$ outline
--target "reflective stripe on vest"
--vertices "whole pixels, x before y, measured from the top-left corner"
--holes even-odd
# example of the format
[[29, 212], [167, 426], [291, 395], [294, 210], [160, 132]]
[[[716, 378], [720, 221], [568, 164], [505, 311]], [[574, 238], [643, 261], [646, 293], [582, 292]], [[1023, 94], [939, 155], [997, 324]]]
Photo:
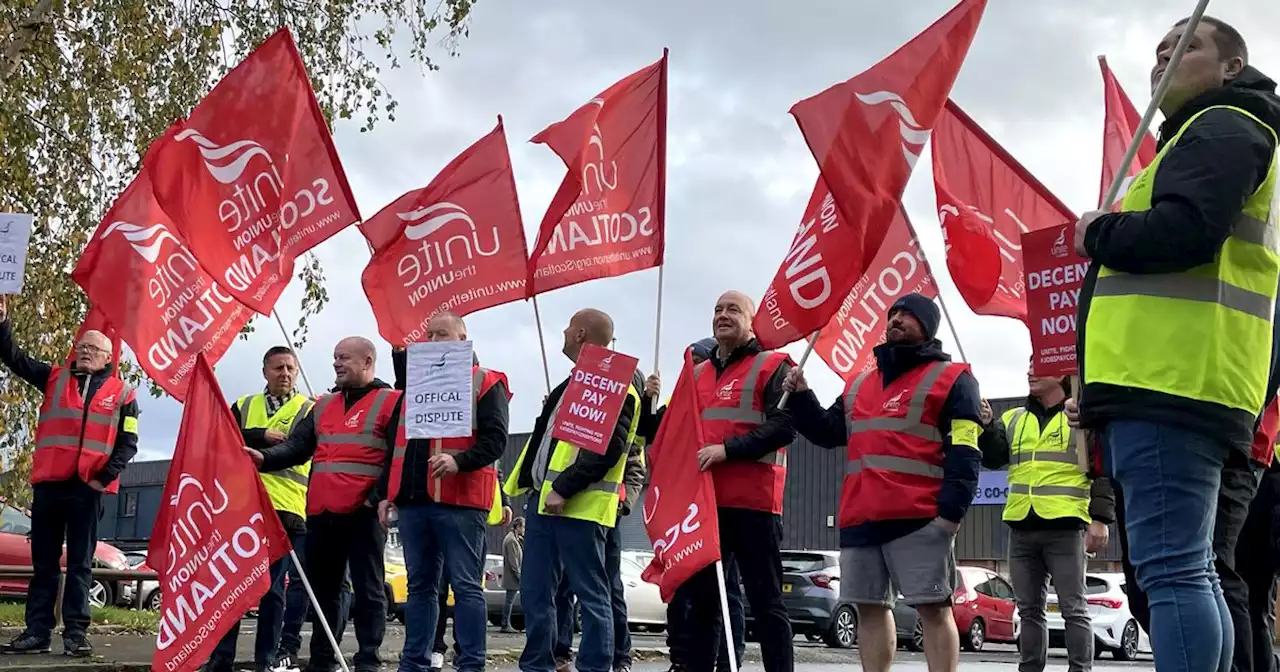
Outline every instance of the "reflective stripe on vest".
[[[114, 444], [93, 438], [85, 438], [84, 426], [92, 424], [109, 427], [113, 433], [119, 425], [123, 405], [132, 391], [131, 386], [122, 382], [122, 389], [111, 413], [107, 414], [65, 407], [60, 405], [65, 396], [73, 374], [70, 367], [63, 367], [58, 373], [54, 387], [52, 400], [48, 408], [39, 412], [38, 425], [47, 421], [66, 420], [78, 422], [76, 434], [56, 433], [52, 434], [41, 434], [36, 443], [35, 450], [54, 447], [71, 447], [78, 446], [83, 450], [109, 456], [114, 450]], [[94, 404], [92, 399], [85, 403], [86, 407], [92, 408]], [[86, 378], [86, 388], [90, 381]]]
[[1033, 513], [1043, 519], [1077, 518], [1086, 522], [1091, 522], [1088, 510], [1090, 485], [1087, 457], [1079, 448], [1062, 413], [1051, 416], [1041, 425], [1037, 416], [1022, 408], [1008, 410], [1002, 417], [1010, 452], [1009, 493], [1002, 515], [1003, 520], [1011, 522], [1024, 520]]
[[[388, 449], [388, 437], [376, 437], [376, 424], [383, 405], [393, 395], [384, 389], [377, 389], [368, 393], [376, 395], [359, 429], [341, 432], [326, 433], [321, 422], [325, 411], [335, 398], [341, 399], [341, 393], [330, 394], [316, 403], [314, 412], [317, 424], [317, 444], [332, 444], [361, 446], [384, 451]], [[339, 473], [375, 477], [380, 475], [382, 466], [358, 462], [312, 462], [311, 474], [326, 473]]]
[[1082, 488], [1062, 486], [1031, 486], [1026, 484], [1016, 483], [1010, 483], [1009, 488], [1010, 494], [1042, 495], [1043, 496], [1062, 496], [1083, 499], [1088, 499], [1090, 495], [1089, 488]]
[[[267, 416], [266, 392], [242, 396], [237, 402], [240, 412], [240, 428], [242, 432], [251, 429], [279, 429], [284, 424], [275, 420], [282, 411], [289, 410], [293, 404], [298, 406], [287, 427], [283, 432], [287, 437], [300, 422], [306, 416], [315, 404], [303, 395], [296, 394], [271, 416]], [[304, 470], [304, 465], [268, 472], [264, 472], [260, 475], [281, 478], [306, 488], [309, 481], [308, 473]], [[253, 422], [254, 417], [259, 415], [259, 410], [265, 422]], [[299, 405], [296, 401], [299, 397], [303, 400]], [[305, 497], [305, 491], [301, 494]]]
[[[850, 440], [856, 434], [872, 431], [888, 431], [902, 433], [941, 443], [943, 438], [938, 428], [922, 423], [926, 403], [930, 390], [947, 369], [947, 362], [937, 362], [932, 364], [912, 394], [906, 416], [902, 418], [881, 417], [853, 420], [852, 413], [859, 390], [874, 370], [865, 371], [850, 385], [844, 396], [847, 436]], [[846, 465], [846, 474], [853, 474], [864, 469], [877, 469], [941, 479], [943, 475], [943, 469], [923, 461], [887, 455], [863, 455], [860, 460], [849, 460]]]
[[[740, 399], [737, 407], [709, 407], [702, 410], [701, 417], [703, 421], [724, 421], [759, 426], [765, 422], [767, 416], [764, 412], [755, 410], [755, 403], [761, 372], [769, 357], [769, 351], [764, 351], [756, 354], [743, 382]], [[760, 457], [757, 461], [761, 463], [787, 467], [786, 452], [775, 451]], [[698, 366], [711, 368], [714, 372], [714, 367], [709, 361], [705, 361]]]

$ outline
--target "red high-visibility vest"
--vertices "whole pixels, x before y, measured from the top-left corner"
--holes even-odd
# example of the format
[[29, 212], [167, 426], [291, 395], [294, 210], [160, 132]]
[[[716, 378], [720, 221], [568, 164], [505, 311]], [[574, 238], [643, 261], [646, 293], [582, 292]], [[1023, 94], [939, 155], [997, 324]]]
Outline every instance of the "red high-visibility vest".
[[384, 429], [401, 396], [399, 391], [382, 388], [371, 391], [346, 410], [341, 392], [322, 396], [313, 410], [317, 435], [317, 446], [311, 465], [307, 503], [307, 515], [329, 512], [344, 514], [357, 510], [365, 501], [381, 474], [389, 445]]
[[[791, 363], [789, 356], [781, 352], [767, 351], [735, 361], [718, 377], [710, 360], [700, 363], [695, 370], [696, 389], [703, 407], [701, 415], [705, 440], [708, 445], [723, 444], [727, 439], [746, 434], [765, 422], [764, 392], [769, 380], [784, 362]], [[711, 469], [718, 507], [747, 509], [781, 514], [786, 476], [786, 449], [782, 448], [753, 462], [727, 460], [716, 465]]]
[[[474, 508], [486, 511], [491, 509], [497, 484], [497, 468], [492, 464], [472, 472], [461, 472], [446, 478], [428, 478], [427, 493], [431, 500], [439, 503]], [[472, 433], [471, 437], [435, 439], [428, 440], [428, 456], [442, 454], [457, 455], [475, 446], [476, 412], [477, 402], [496, 384], [501, 382], [509, 400], [511, 396], [506, 375], [500, 372], [473, 366]], [[404, 460], [408, 447], [406, 432], [406, 412], [402, 411], [393, 454], [387, 500], [394, 501], [400, 490]]]
[[[113, 450], [121, 417], [121, 407], [135, 400], [134, 390], [117, 377], [109, 376], [95, 393], [86, 410], [82, 394], [69, 366], [52, 367], [38, 418], [35, 451], [30, 479], [32, 483], [70, 480], [74, 476], [86, 483], [96, 478], [107, 463]], [[116, 479], [105, 490], [110, 493], [118, 492], [119, 483]]]
[[839, 527], [848, 527], [868, 522], [901, 519], [933, 518], [937, 516], [937, 496], [943, 480], [943, 441], [948, 428], [937, 427], [942, 407], [956, 379], [970, 368], [966, 363], [934, 362], [916, 367], [885, 386], [878, 370], [866, 371], [848, 384], [844, 393], [848, 439], [847, 459], [840, 504]]
[[1278, 451], [1276, 444], [1277, 435], [1280, 431], [1280, 397], [1275, 397], [1267, 404], [1262, 415], [1260, 424], [1255, 433], [1251, 448], [1251, 456], [1254, 461], [1264, 467], [1270, 466]]

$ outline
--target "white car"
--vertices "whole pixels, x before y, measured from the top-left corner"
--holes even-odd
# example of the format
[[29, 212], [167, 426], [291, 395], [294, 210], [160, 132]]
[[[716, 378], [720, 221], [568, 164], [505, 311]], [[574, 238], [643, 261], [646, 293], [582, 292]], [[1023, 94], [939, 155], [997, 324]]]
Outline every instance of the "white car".
[[[1124, 591], [1125, 579], [1123, 573], [1088, 573], [1086, 577], [1086, 597], [1095, 638], [1096, 652], [1110, 651], [1116, 660], [1134, 660], [1138, 653], [1151, 653], [1151, 648], [1147, 633], [1143, 631], [1129, 609], [1127, 596]], [[1047, 623], [1051, 643], [1062, 644], [1065, 638], [1065, 625], [1061, 614], [1057, 597], [1051, 587], [1047, 602]]]
[[666, 625], [666, 604], [662, 601], [659, 587], [642, 579], [642, 573], [654, 556], [653, 552], [637, 551], [621, 551], [621, 571], [628, 614], [628, 623], [633, 626], [654, 630], [664, 629]]

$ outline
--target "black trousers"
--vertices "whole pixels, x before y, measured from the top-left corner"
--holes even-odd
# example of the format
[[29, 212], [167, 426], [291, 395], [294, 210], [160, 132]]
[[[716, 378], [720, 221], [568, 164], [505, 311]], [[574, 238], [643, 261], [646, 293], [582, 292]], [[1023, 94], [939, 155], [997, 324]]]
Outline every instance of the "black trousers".
[[1236, 570], [1247, 585], [1250, 634], [1245, 651], [1237, 641], [1233, 664], [1248, 655], [1247, 663], [1253, 672], [1274, 672], [1276, 666], [1273, 642], [1275, 629], [1276, 571], [1278, 566], [1275, 550], [1277, 538], [1273, 532], [1276, 508], [1280, 503], [1280, 474], [1269, 473], [1264, 476], [1250, 508], [1236, 548]]
[[[380, 665], [379, 650], [385, 634], [387, 607], [384, 589], [384, 559], [385, 533], [373, 508], [364, 506], [349, 514], [320, 513], [309, 517], [306, 544], [306, 568], [324, 618], [335, 627], [340, 621], [345, 573], [348, 567], [354, 594], [350, 611], [359, 647], [354, 658], [355, 669], [359, 671], [379, 669]], [[317, 623], [311, 638], [310, 670], [335, 670], [338, 666], [335, 653]], [[342, 631], [335, 631], [335, 638], [341, 644]]]
[[97, 527], [101, 512], [101, 493], [77, 479], [66, 481], [33, 484], [32, 523], [30, 539], [33, 573], [29, 583], [25, 612], [26, 632], [44, 638], [51, 637], [55, 622], [55, 611], [64, 541], [67, 555], [67, 578], [62, 602], [64, 635], [85, 635], [91, 620], [89, 593], [92, 582], [92, 563], [97, 541]]
[[[667, 617], [668, 621], [666, 642], [670, 652], [669, 657], [672, 664], [683, 667], [689, 647], [695, 644], [688, 639], [688, 627], [690, 605], [687, 592], [677, 591], [667, 608]], [[736, 659], [737, 667], [741, 669], [745, 651], [745, 630], [741, 577], [735, 562], [727, 562], [724, 566], [726, 585], [734, 647], [733, 659]], [[717, 660], [717, 671], [728, 672], [731, 656], [729, 648], [722, 636]]]
[[[735, 562], [742, 578], [745, 595], [754, 619], [753, 631], [760, 643], [764, 667], [767, 672], [792, 672], [794, 668], [793, 631], [782, 598], [782, 572], [780, 559], [782, 535], [781, 517], [770, 513], [742, 509], [718, 508], [719, 528], [722, 556], [725, 562]], [[724, 634], [715, 566], [709, 566], [685, 582], [678, 591], [690, 606], [687, 627], [689, 646], [684, 653], [683, 665], [692, 672], [714, 672]]]

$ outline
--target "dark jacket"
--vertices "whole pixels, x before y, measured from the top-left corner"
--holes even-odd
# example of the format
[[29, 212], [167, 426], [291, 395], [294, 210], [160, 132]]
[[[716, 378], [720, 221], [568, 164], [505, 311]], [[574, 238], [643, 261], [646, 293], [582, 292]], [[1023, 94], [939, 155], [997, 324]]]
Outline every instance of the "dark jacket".
[[[285, 441], [261, 451], [264, 459], [259, 469], [264, 473], [302, 464], [313, 458], [317, 447], [316, 415], [314, 409], [296, 424]], [[345, 410], [376, 389], [390, 389], [390, 385], [376, 377], [370, 385], [358, 388], [346, 388], [341, 390]], [[371, 506], [375, 506], [386, 498], [388, 479], [387, 469], [383, 469], [377, 482], [368, 494], [367, 501]], [[383, 429], [384, 435], [388, 437], [388, 454], [398, 428], [402, 404], [401, 399], [395, 405]]]
[[[613, 434], [604, 454], [599, 454], [589, 451], [580, 451], [575, 463], [556, 478], [552, 485], [553, 489], [564, 498], [568, 499], [603, 479], [608, 472], [631, 447], [628, 437], [633, 417], [638, 411], [634, 398], [628, 395], [623, 404]], [[534, 489], [541, 486], [532, 479], [536, 453], [551, 420], [551, 415], [569, 383], [568, 377], [549, 393], [527, 443], [527, 449], [516, 480], [518, 487]]]
[[632, 383], [641, 400], [641, 408], [637, 410], [641, 417], [636, 438], [629, 447], [623, 478], [623, 489], [625, 496], [619, 500], [619, 514], [625, 516], [630, 514], [634, 505], [638, 500], [647, 478], [647, 464], [645, 456], [647, 441], [642, 430], [647, 416], [652, 416], [651, 400], [643, 395], [644, 385], [644, 376], [637, 368]]
[[[938, 516], [956, 523], [960, 522], [971, 504], [977, 488], [982, 453], [967, 446], [953, 446], [950, 437], [951, 422], [955, 420], [968, 420], [980, 424], [980, 394], [977, 381], [969, 372], [960, 375], [951, 388], [940, 412], [938, 427], [946, 437], [943, 442], [944, 462], [944, 478], [938, 497]], [[813, 443], [826, 448], [845, 448], [848, 444], [845, 407], [842, 393], [827, 410], [823, 410], [812, 390], [794, 395], [790, 405], [797, 429]], [[910, 371], [933, 362], [952, 360], [936, 339], [920, 345], [880, 344], [873, 351], [885, 385]], [[930, 518], [870, 522], [841, 529], [841, 546], [846, 547], [880, 545], [914, 532], [930, 522]]]
[[[1083, 283], [1077, 333], [1081, 372], [1085, 370], [1085, 331], [1099, 264], [1130, 274], [1180, 273], [1215, 260], [1247, 198], [1262, 184], [1270, 168], [1275, 147], [1272, 133], [1249, 118], [1231, 110], [1211, 110], [1196, 120], [1163, 158], [1152, 185], [1151, 208], [1147, 211], [1103, 214], [1086, 229], [1085, 246], [1093, 264]], [[1086, 428], [1099, 429], [1114, 419], [1132, 419], [1177, 425], [1209, 436], [1220, 437], [1248, 454], [1258, 414], [1144, 389], [1084, 381], [1081, 403], [1081, 422]], [[1231, 105], [1245, 109], [1272, 127], [1280, 130], [1280, 99], [1275, 94], [1276, 82], [1248, 66], [1234, 82], [1192, 99], [1160, 126], [1161, 149], [1191, 116], [1211, 105]], [[1271, 369], [1275, 371], [1280, 342], [1272, 342]], [[1274, 395], [1278, 380], [1273, 374], [1267, 399]]]
[[[996, 417], [985, 428], [979, 439], [979, 446], [982, 452], [982, 466], [991, 469], [1002, 469], [1010, 463], [1011, 447], [1006, 428], [1001, 418]], [[1110, 479], [1096, 475], [1091, 481], [1089, 515], [1091, 519], [1107, 525], [1115, 521], [1115, 495]], [[1010, 521], [1006, 524], [1013, 528], [1029, 530], [1082, 529], [1086, 522], [1078, 518], [1069, 518], [1046, 519], [1039, 516], [1033, 506], [1027, 517], [1019, 521]], [[1047, 409], [1038, 398], [1030, 396], [1024, 406], [1026, 412], [1033, 416], [1042, 428], [1057, 415], [1063, 412], [1064, 404], [1060, 403]]]
[[[755, 461], [792, 443], [796, 435], [789, 410], [777, 409], [783, 394], [783, 383], [792, 366], [789, 362], [783, 362], [766, 383], [763, 392], [763, 399], [765, 410], [765, 422], [753, 430], [742, 435], [729, 438], [724, 441], [727, 460]], [[765, 351], [757, 340], [753, 339], [735, 349], [723, 362], [720, 358], [720, 346], [716, 346], [709, 361], [714, 368], [717, 382], [729, 367], [739, 361], [756, 355]]]
[[[499, 460], [506, 448], [508, 433], [509, 409], [505, 385], [499, 382], [477, 401], [475, 443], [471, 448], [454, 456], [460, 472], [472, 472], [491, 465]], [[400, 504], [428, 501], [427, 484], [430, 479], [429, 458], [429, 439], [410, 439], [408, 443], [403, 465], [401, 487], [395, 503]], [[407, 353], [402, 350], [393, 351], [392, 357], [395, 374], [395, 388], [404, 391], [407, 379]], [[391, 468], [392, 455], [389, 451], [386, 464], [387, 470]]]
[[[49, 381], [53, 366], [30, 357], [14, 341], [10, 320], [0, 321], [0, 359], [11, 372], [43, 393]], [[116, 480], [137, 452], [137, 436], [135, 432], [124, 430], [127, 418], [137, 419], [140, 412], [136, 399], [120, 406], [121, 416], [113, 449], [106, 465], [97, 475], [95, 479], [105, 486]], [[76, 373], [72, 376], [85, 401], [85, 413], [97, 391], [110, 376], [113, 368], [109, 363], [106, 368], [90, 375]], [[30, 440], [34, 443], [34, 435]]]

